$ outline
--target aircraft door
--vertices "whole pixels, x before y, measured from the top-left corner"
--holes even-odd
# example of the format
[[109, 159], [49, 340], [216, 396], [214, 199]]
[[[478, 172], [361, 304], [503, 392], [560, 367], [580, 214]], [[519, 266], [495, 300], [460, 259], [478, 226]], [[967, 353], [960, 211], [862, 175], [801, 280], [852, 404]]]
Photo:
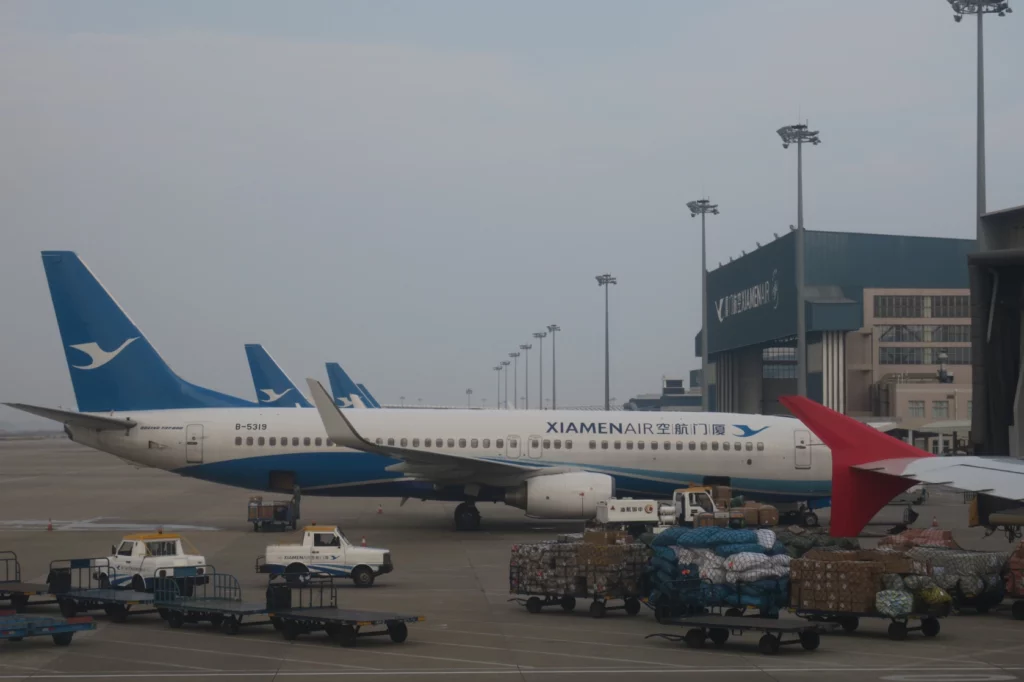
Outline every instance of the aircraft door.
[[186, 426], [186, 442], [185, 446], [187, 463], [203, 463], [203, 426], [200, 424], [190, 424]]
[[794, 434], [794, 463], [796, 469], [810, 469], [812, 464], [812, 460], [810, 438], [809, 432], [805, 430], [797, 430]]
[[543, 442], [540, 436], [536, 435], [530, 435], [527, 441], [527, 456], [531, 459], [539, 459], [543, 457]]
[[508, 435], [506, 442], [506, 449], [505, 453], [507, 458], [519, 458], [521, 455], [521, 442], [519, 436], [515, 435]]

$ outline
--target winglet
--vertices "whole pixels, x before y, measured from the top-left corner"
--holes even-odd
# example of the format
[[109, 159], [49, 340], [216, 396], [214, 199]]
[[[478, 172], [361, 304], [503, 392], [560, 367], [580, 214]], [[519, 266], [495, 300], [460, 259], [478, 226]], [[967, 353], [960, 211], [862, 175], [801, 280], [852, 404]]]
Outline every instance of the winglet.
[[779, 400], [830, 448], [832, 461], [832, 518], [829, 533], [835, 537], [856, 537], [876, 513], [896, 496], [913, 485], [915, 481], [856, 468], [861, 465], [883, 460], [926, 457], [931, 455], [863, 423], [841, 414], [805, 397], [783, 396]]
[[366, 450], [367, 442], [357, 433], [348, 420], [337, 407], [320, 382], [311, 378], [306, 379], [315, 405], [329, 437], [336, 443], [344, 447], [361, 450]]

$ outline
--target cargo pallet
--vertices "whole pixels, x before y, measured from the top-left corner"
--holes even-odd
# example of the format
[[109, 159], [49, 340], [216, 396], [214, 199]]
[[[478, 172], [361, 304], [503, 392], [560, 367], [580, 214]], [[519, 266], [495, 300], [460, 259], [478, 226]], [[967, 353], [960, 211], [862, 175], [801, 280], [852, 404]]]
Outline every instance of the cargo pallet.
[[[948, 606], [944, 608], [937, 608], [925, 613], [918, 613], [896, 618], [877, 613], [861, 612], [834, 612], [818, 610], [797, 609], [793, 612], [799, 617], [804, 618], [811, 622], [838, 624], [846, 633], [853, 633], [858, 629], [861, 618], [870, 618], [886, 620], [890, 621], [887, 633], [890, 639], [897, 641], [904, 641], [910, 632], [920, 632], [926, 637], [932, 638], [938, 635], [941, 629], [939, 619], [949, 614]], [[915, 627], [908, 624], [913, 621], [920, 621]]]
[[155, 608], [132, 608], [137, 607], [152, 607], [154, 600], [153, 593], [108, 587], [106, 580], [101, 584], [100, 575], [106, 576], [108, 581], [116, 576], [106, 557], [55, 560], [50, 563], [50, 590], [55, 597], [64, 618], [74, 618], [78, 613], [101, 609], [115, 622], [125, 622], [129, 615], [139, 615], [157, 613]]
[[[703, 648], [709, 639], [716, 647], [723, 647], [731, 635], [741, 636], [746, 631], [764, 632], [758, 643], [758, 650], [765, 655], [775, 655], [782, 646], [799, 644], [804, 650], [813, 651], [820, 646], [820, 633], [817, 626], [768, 618], [733, 616], [704, 616], [670, 618], [660, 622], [664, 625], [672, 625], [689, 628], [684, 635], [669, 633], [656, 633], [646, 636], [645, 639], [657, 637], [676, 642], [683, 642], [692, 648]], [[786, 640], [786, 636], [795, 637]]]
[[44, 616], [28, 616], [7, 612], [0, 612], [0, 640], [6, 640], [10, 642], [19, 642], [28, 637], [50, 635], [55, 645], [62, 646], [69, 646], [75, 632], [95, 629], [96, 625], [92, 618], [87, 616], [65, 619], [55, 618]]
[[32, 600], [32, 597], [48, 596], [50, 592], [50, 587], [48, 583], [29, 583], [21, 581], [21, 567], [16, 554], [12, 551], [0, 551], [0, 600], [9, 600], [13, 609], [20, 614], [30, 605], [44, 605], [57, 603], [57, 599], [38, 599]]

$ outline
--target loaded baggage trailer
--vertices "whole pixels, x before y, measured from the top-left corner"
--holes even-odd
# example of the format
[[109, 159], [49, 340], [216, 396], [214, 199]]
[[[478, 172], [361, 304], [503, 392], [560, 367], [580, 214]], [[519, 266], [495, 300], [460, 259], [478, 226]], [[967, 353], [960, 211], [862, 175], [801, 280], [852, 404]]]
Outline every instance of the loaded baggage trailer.
[[683, 642], [692, 648], [702, 648], [708, 639], [717, 647], [722, 647], [732, 635], [740, 636], [747, 631], [763, 632], [757, 647], [763, 655], [772, 655], [777, 654], [781, 646], [800, 644], [805, 650], [812, 651], [817, 649], [820, 643], [819, 626], [770, 618], [731, 616], [702, 615], [661, 620], [662, 625], [672, 625], [689, 628], [684, 635], [669, 633], [656, 633], [646, 636], [645, 639], [657, 637], [676, 642]]
[[[910, 632], [921, 632], [925, 637], [932, 638], [938, 635], [941, 628], [939, 619], [949, 614], [949, 608], [934, 608], [928, 612], [911, 614], [900, 617], [892, 617], [876, 612], [841, 612], [801, 609], [790, 609], [799, 617], [804, 618], [811, 622], [837, 624], [847, 633], [853, 633], [859, 628], [860, 619], [865, 618], [881, 619], [890, 621], [887, 632], [889, 638], [894, 641], [904, 641]], [[918, 621], [918, 625], [909, 625], [913, 621]]]
[[50, 587], [48, 583], [33, 583], [23, 582], [21, 578], [21, 566], [16, 554], [12, 551], [0, 551], [0, 600], [8, 600], [15, 611], [21, 613], [30, 605], [44, 605], [57, 603], [56, 598], [44, 599], [31, 599], [35, 597], [41, 597], [50, 595]]
[[54, 595], [64, 618], [72, 618], [80, 613], [92, 610], [102, 610], [115, 622], [125, 622], [129, 614], [138, 615], [157, 613], [153, 607], [154, 595], [148, 592], [108, 587], [106, 581], [101, 582], [101, 577], [110, 578], [116, 576], [106, 557], [55, 560], [50, 563], [50, 591]]
[[87, 616], [65, 619], [46, 616], [30, 616], [19, 614], [9, 611], [0, 611], [0, 640], [5, 640], [11, 642], [19, 642], [28, 637], [50, 635], [55, 645], [62, 646], [70, 645], [75, 632], [95, 629], [96, 625], [92, 618]]
[[[716, 616], [754, 618], [777, 620], [780, 612], [779, 606], [786, 594], [782, 581], [768, 579], [755, 584], [741, 582], [717, 585], [695, 575], [663, 584], [664, 589], [657, 598], [646, 597], [641, 601], [654, 611], [654, 617], [659, 622], [670, 622], [681, 617], [709, 614]], [[756, 587], [756, 598], [748, 593]]]

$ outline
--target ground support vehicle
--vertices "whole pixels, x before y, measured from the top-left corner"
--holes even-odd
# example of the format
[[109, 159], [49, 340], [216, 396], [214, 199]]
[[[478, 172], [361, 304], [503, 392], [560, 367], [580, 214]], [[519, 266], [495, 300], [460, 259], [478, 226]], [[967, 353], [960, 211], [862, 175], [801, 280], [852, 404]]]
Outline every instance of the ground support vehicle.
[[297, 499], [293, 497], [291, 500], [277, 500], [265, 503], [262, 496], [251, 496], [248, 503], [248, 520], [253, 526], [254, 532], [291, 529], [296, 530], [299, 516], [299, 508]]
[[395, 643], [403, 643], [408, 637], [408, 624], [426, 620], [423, 616], [339, 608], [337, 604], [337, 589], [331, 576], [317, 576], [300, 585], [289, 584], [283, 576], [272, 576], [267, 591], [267, 614], [271, 623], [286, 640], [294, 640], [301, 634], [323, 631], [341, 646], [354, 646], [360, 637], [387, 636]]
[[290, 544], [276, 544], [267, 546], [265, 555], [257, 558], [255, 571], [272, 575], [283, 575], [294, 584], [302, 582], [312, 575], [349, 577], [357, 587], [371, 587], [378, 576], [390, 573], [394, 568], [389, 550], [352, 544], [341, 530], [333, 526], [308, 526], [303, 529], [302, 543]]
[[801, 623], [776, 619], [733, 616], [702, 615], [677, 618], [669, 618], [660, 622], [664, 625], [673, 625], [689, 629], [682, 635], [671, 633], [658, 633], [647, 635], [645, 639], [658, 637], [677, 642], [682, 641], [692, 648], [701, 648], [709, 640], [717, 647], [723, 646], [733, 634], [739, 636], [748, 631], [763, 632], [757, 646], [761, 653], [767, 655], [775, 655], [781, 646], [798, 644], [808, 651], [817, 649], [820, 643], [820, 634], [817, 626]]
[[96, 625], [92, 618], [87, 616], [65, 619], [46, 616], [29, 616], [6, 611], [0, 613], [0, 640], [6, 640], [12, 642], [18, 642], [27, 637], [50, 635], [55, 645], [66, 646], [70, 644], [75, 632], [95, 629]]
[[21, 578], [21, 567], [16, 554], [12, 551], [0, 551], [0, 600], [9, 600], [12, 607], [16, 612], [21, 613], [30, 605], [56, 604], [56, 598], [38, 599], [49, 595], [49, 583], [33, 583], [23, 582]]
[[205, 558], [186, 540], [177, 534], [159, 532], [126, 535], [119, 545], [111, 546], [111, 554], [107, 559], [107, 564], [111, 570], [109, 574], [99, 567], [96, 576], [102, 587], [130, 588], [138, 593], [152, 590], [154, 578], [168, 575], [173, 569], [190, 566], [200, 567], [206, 564]]
[[64, 618], [72, 618], [82, 612], [101, 609], [115, 622], [124, 622], [130, 614], [139, 615], [157, 612], [152, 606], [154, 599], [153, 594], [129, 589], [115, 589], [100, 581], [99, 575], [116, 576], [106, 557], [56, 560], [50, 563], [50, 590], [55, 596]]
[[[920, 631], [925, 637], [934, 637], [938, 635], [941, 628], [939, 620], [950, 612], [949, 604], [921, 613], [913, 614], [899, 618], [893, 618], [877, 613], [853, 613], [798, 609], [793, 610], [798, 617], [804, 618], [811, 622], [838, 624], [846, 633], [851, 633], [857, 630], [861, 618], [872, 618], [889, 620], [888, 634], [889, 638], [895, 641], [901, 641], [907, 638], [908, 633]], [[910, 624], [917, 621], [917, 625]]]

